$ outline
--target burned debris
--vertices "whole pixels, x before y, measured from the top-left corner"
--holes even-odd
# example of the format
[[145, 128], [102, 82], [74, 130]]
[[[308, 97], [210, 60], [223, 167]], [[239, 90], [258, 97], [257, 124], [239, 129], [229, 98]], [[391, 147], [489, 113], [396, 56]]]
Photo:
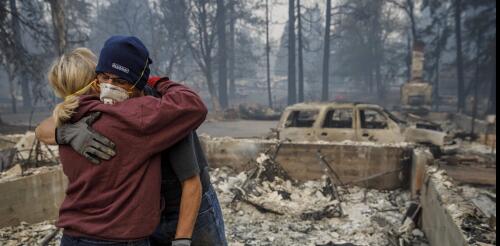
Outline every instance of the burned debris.
[[[393, 234], [392, 232], [400, 230], [402, 218], [410, 202], [410, 193], [401, 190], [389, 191], [377, 191], [348, 186], [337, 186], [326, 173], [321, 180], [315, 181], [300, 182], [292, 179], [273, 157], [262, 153], [256, 161], [254, 169], [239, 174], [235, 176], [229, 175], [232, 171], [226, 168], [217, 169], [213, 171], [217, 189], [222, 196], [223, 205], [228, 205], [224, 212], [230, 226], [234, 226], [233, 232], [228, 235], [235, 245], [265, 245], [270, 244], [287, 245], [390, 245], [391, 241], [404, 237], [406, 242], [415, 244], [396, 244], [397, 246], [412, 245], [428, 245], [422, 232], [413, 227], [408, 234], [404, 232]], [[242, 226], [249, 227], [246, 233]], [[256, 226], [249, 221], [257, 222]]]
[[45, 222], [34, 224], [30, 224], [23, 222], [18, 226], [5, 227], [0, 229], [0, 245], [3, 246], [36, 245], [43, 246], [54, 246], [59, 245], [60, 238], [62, 237], [62, 231], [56, 228], [53, 221], [45, 221]]

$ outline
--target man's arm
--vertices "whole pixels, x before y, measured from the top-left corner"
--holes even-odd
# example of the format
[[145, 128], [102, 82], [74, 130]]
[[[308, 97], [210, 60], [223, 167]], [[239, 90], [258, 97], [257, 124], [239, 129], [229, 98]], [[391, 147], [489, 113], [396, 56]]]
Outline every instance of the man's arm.
[[201, 203], [202, 191], [202, 186], [199, 174], [183, 182], [182, 183], [182, 193], [179, 217], [175, 239], [192, 238], [193, 233], [196, 222], [198, 215]]
[[145, 141], [137, 148], [141, 148], [144, 153], [156, 154], [170, 148], [176, 143], [183, 139], [191, 132], [197, 129], [205, 120], [208, 111], [200, 96], [186, 86], [169, 81], [158, 83], [157, 88], [162, 95], [161, 99], [147, 96], [139, 98], [134, 98], [115, 105], [125, 112], [129, 111], [133, 108], [140, 112], [138, 119], [131, 119], [135, 121], [141, 120], [138, 122], [132, 122], [132, 125], [141, 129], [139, 133], [143, 136]]
[[50, 145], [57, 145], [55, 134], [56, 134], [56, 124], [54, 118], [51, 116], [40, 123], [37, 127], [35, 131], [36, 138], [43, 143]]

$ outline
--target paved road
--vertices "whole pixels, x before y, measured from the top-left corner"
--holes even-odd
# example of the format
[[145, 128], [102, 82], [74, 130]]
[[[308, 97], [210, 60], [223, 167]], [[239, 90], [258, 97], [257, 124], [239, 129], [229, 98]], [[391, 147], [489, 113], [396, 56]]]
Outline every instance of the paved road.
[[222, 137], [227, 136], [237, 138], [251, 138], [256, 137], [260, 138], [268, 134], [271, 128], [276, 128], [279, 122], [275, 121], [254, 121], [240, 120], [242, 121], [218, 122], [206, 122], [202, 125], [198, 131], [198, 133], [204, 133], [214, 137]]
[[[251, 121], [242, 120], [238, 121], [212, 122], [205, 122], [198, 131], [199, 135], [203, 133], [215, 137], [224, 137], [245, 138], [262, 137], [268, 134], [271, 128], [276, 128], [278, 123], [277, 121]], [[36, 112], [32, 115], [28, 113], [12, 114], [3, 114], [1, 119], [13, 126], [28, 126], [30, 123], [30, 116], [31, 118], [31, 125], [35, 126], [45, 118], [50, 116], [50, 112]], [[9, 131], [9, 128], [4, 130]]]

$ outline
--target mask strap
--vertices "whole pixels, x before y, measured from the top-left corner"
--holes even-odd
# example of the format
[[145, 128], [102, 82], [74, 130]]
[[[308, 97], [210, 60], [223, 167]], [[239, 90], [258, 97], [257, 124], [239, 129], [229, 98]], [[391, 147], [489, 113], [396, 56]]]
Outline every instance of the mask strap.
[[146, 69], [147, 69], [149, 63], [148, 60], [149, 62], [149, 57], [147, 57], [144, 68], [143, 69], [139, 78], [132, 87], [131, 89], [134, 89], [138, 83], [139, 83], [142, 78], [144, 74]]
[[70, 95], [65, 97], [65, 100], [72, 96], [79, 96], [83, 94], [89, 90], [90, 88], [94, 88], [94, 90], [97, 86], [97, 80], [92, 81], [90, 84], [89, 84], [76, 92]]

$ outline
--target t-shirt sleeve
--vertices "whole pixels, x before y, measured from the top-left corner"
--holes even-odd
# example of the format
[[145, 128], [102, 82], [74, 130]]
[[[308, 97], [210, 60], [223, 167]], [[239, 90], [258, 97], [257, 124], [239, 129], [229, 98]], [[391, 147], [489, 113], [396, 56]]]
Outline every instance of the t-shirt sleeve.
[[175, 174], [179, 180], [181, 182], [200, 174], [200, 169], [196, 155], [194, 141], [194, 137], [192, 132], [187, 137], [183, 139], [168, 150], [168, 158], [173, 170]]

